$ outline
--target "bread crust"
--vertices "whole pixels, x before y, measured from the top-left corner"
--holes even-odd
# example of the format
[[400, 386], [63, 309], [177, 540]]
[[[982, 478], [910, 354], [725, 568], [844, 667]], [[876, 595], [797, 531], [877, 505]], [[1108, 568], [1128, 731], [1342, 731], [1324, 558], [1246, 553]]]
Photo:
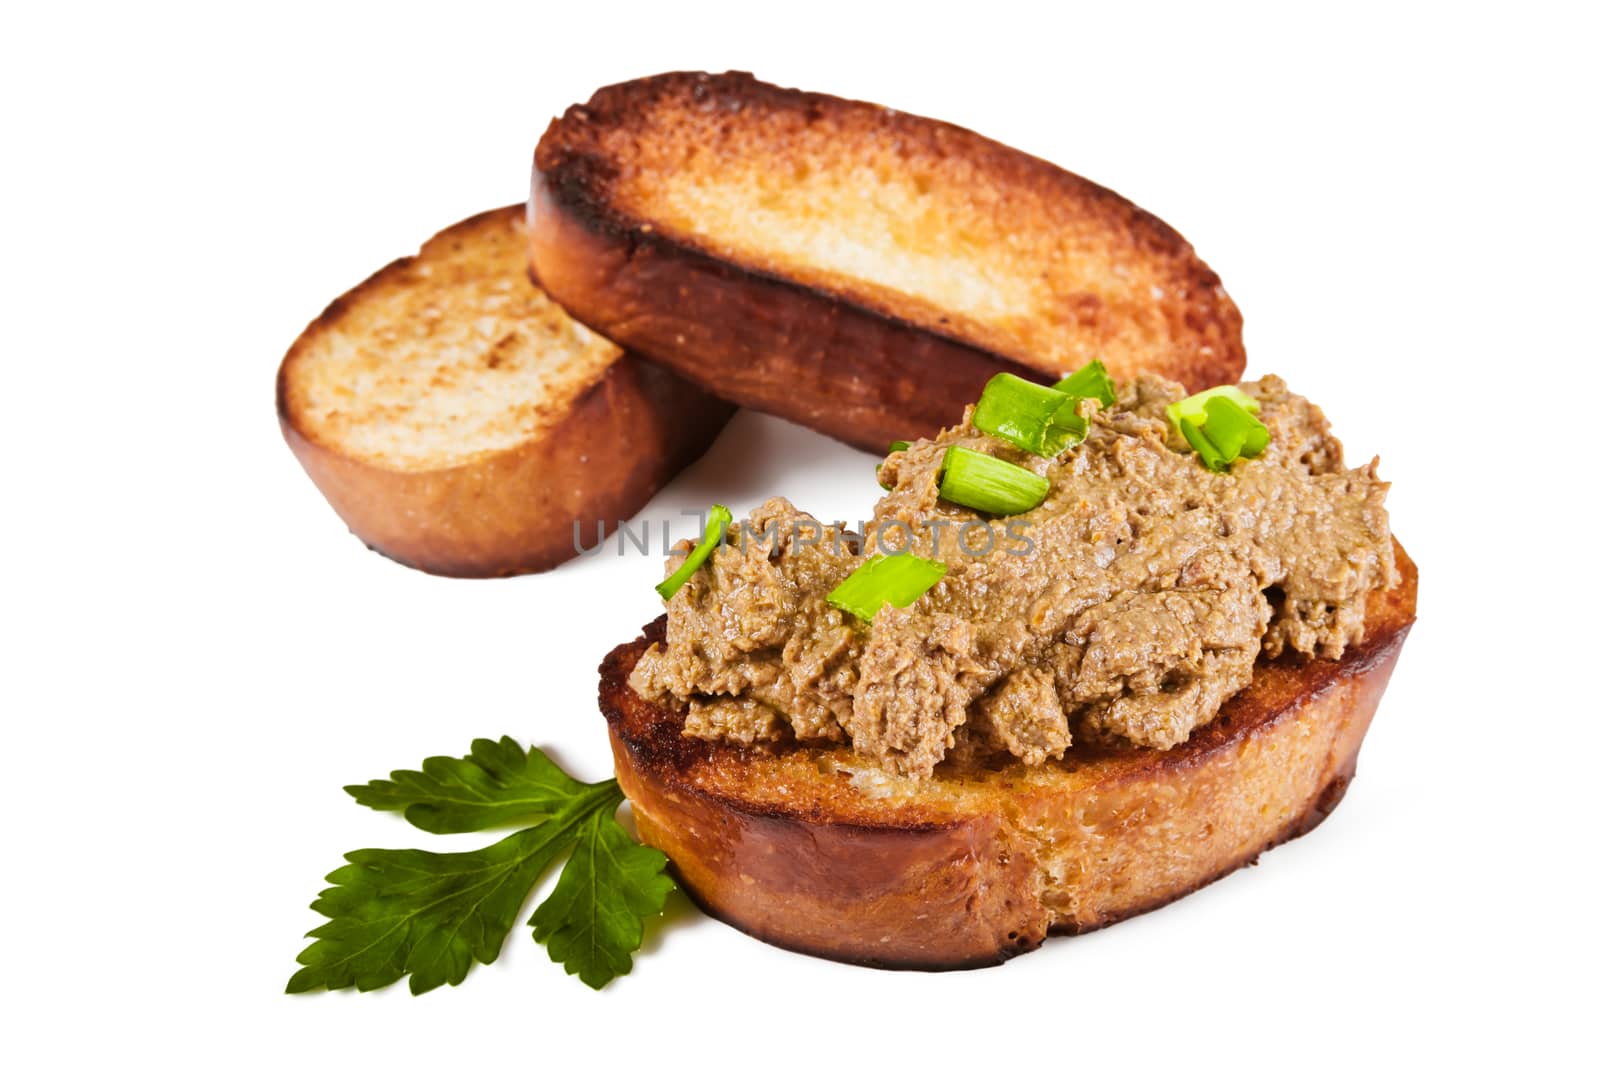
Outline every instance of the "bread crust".
[[[671, 477], [706, 451], [734, 409], [663, 368], [622, 352], [551, 426], [512, 447], [487, 452], [462, 463], [436, 469], [404, 470], [383, 467], [324, 443], [308, 427], [289, 387], [294, 362], [365, 297], [408, 268], [415, 256], [389, 264], [329, 306], [298, 339], [278, 369], [276, 399], [280, 428], [294, 455], [352, 533], [376, 551], [403, 564], [435, 574], [454, 577], [498, 577], [547, 570], [577, 555], [575, 522], [591, 540], [598, 522], [614, 523], [632, 517]], [[477, 215], [440, 233], [433, 242], [471, 234], [484, 226], [517, 223], [526, 209], [517, 205]]]
[[[597, 130], [646, 123], [656, 107], [664, 123], [710, 99], [731, 111], [730, 124], [756, 112], [830, 116], [872, 138], [894, 140], [925, 156], [964, 154], [984, 181], [1034, 192], [1095, 221], [1118, 256], [1098, 264], [1109, 274], [1128, 261], [1146, 266], [1180, 297], [1141, 297], [1143, 310], [1171, 327], [1171, 341], [1145, 344], [1139, 324], [1121, 319], [1097, 291], [1066, 294], [1083, 306], [1064, 330], [1081, 332], [1118, 378], [1146, 371], [1175, 379], [1194, 389], [1237, 380], [1245, 364], [1241, 317], [1217, 279], [1175, 230], [1113, 193], [1059, 168], [955, 126], [854, 101], [770, 86], [744, 74], [682, 74], [656, 76], [607, 88], [552, 122], [537, 149], [529, 208], [530, 263], [538, 281], [579, 320], [729, 400], [799, 422], [864, 449], [881, 450], [892, 440], [931, 436], [956, 421], [990, 376], [1003, 370], [1046, 381], [1070, 369], [992, 325], [950, 312], [930, 319], [925, 303], [864, 285], [807, 283], [776, 264], [714, 253], [703, 241], [632, 209], [618, 193], [618, 175], [638, 161], [611, 157], [598, 145]], [[774, 169], [788, 146], [773, 144]]]
[[1415, 616], [1417, 568], [1397, 544], [1398, 587], [1371, 595], [1366, 636], [1339, 660], [1262, 660], [1251, 685], [1227, 703], [1218, 718], [1173, 750], [1073, 748], [1059, 764], [965, 773], [942, 771], [930, 783], [883, 787], [851, 760], [794, 745], [767, 752], [682, 737], [680, 715], [637, 696], [626, 680], [641, 653], [665, 634], [660, 618], [638, 639], [614, 650], [601, 666], [600, 705], [609, 725], [618, 779], [630, 800], [642, 839], [667, 853], [680, 882], [705, 910], [747, 933], [785, 948], [846, 962], [887, 968], [950, 969], [992, 965], [1036, 946], [1050, 933], [1082, 933], [1152, 910], [1255, 861], [1262, 852], [1313, 829], [1338, 805], [1354, 774], [1358, 750]]

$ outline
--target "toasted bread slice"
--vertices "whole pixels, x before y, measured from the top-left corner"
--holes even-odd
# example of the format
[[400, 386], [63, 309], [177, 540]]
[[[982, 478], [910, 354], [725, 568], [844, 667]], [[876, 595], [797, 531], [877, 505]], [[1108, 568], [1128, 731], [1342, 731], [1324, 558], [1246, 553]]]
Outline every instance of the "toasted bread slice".
[[520, 204], [471, 217], [430, 239], [417, 255], [393, 262], [330, 305], [292, 345], [276, 380], [278, 411], [285, 438], [308, 473], [352, 532], [376, 550], [400, 562], [432, 573], [465, 577], [499, 576], [549, 569], [576, 554], [574, 527], [629, 518], [672, 476], [706, 450], [734, 409], [659, 367], [632, 356], [573, 320], [526, 276], [525, 208]]
[[646, 647], [664, 638], [662, 619], [608, 656], [601, 668], [600, 703], [609, 723], [617, 772], [644, 841], [668, 853], [681, 882], [706, 910], [748, 933], [786, 948], [858, 964], [939, 970], [992, 964], [1038, 945], [1049, 932], [1081, 933], [1159, 907], [1251, 862], [1260, 852], [1315, 828], [1341, 799], [1353, 775], [1360, 744], [1415, 616], [1417, 569], [1397, 544], [1398, 585], [1369, 596], [1365, 637], [1339, 660], [1262, 659], [1249, 686], [1226, 704], [1217, 718], [1171, 751], [1073, 747], [1061, 761], [962, 774], [942, 770], [930, 781], [892, 778], [840, 748], [789, 747], [772, 752], [715, 744], [681, 736], [681, 714], [639, 697], [626, 679]]
[[579, 320], [725, 398], [788, 418], [860, 446], [881, 450], [891, 439], [930, 436], [955, 421], [990, 376], [1003, 369], [1045, 381], [1099, 357], [1119, 380], [1146, 371], [1198, 388], [1237, 380], [1245, 364], [1241, 316], [1213, 273], [1172, 228], [1115, 194], [1067, 171], [958, 127], [859, 102], [774, 87], [745, 74], [677, 73], [614, 85], [553, 121], [537, 147], [530, 215], [531, 263], [539, 282]]

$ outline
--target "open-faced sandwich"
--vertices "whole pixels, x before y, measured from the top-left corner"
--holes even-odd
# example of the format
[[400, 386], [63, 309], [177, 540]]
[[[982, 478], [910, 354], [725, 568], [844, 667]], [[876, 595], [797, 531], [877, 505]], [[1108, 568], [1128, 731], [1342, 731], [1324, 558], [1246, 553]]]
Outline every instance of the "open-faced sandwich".
[[[663, 863], [708, 911], [776, 945], [861, 964], [932, 969], [995, 964], [1057, 933], [1088, 931], [1173, 901], [1317, 825], [1345, 794], [1363, 738], [1415, 614], [1417, 571], [1391, 534], [1376, 462], [1349, 468], [1321, 410], [1272, 376], [1243, 384], [1242, 317], [1216, 276], [1176, 230], [1106, 188], [973, 132], [877, 105], [766, 85], [745, 74], [674, 73], [608, 86], [551, 122], [536, 150], [529, 203], [459, 223], [338, 300], [299, 338], [280, 369], [278, 400], [285, 437], [335, 509], [370, 546], [430, 572], [486, 576], [542, 570], [573, 556], [572, 523], [627, 517], [711, 442], [736, 405], [769, 412], [885, 456], [871, 519], [827, 526], [779, 497], [739, 521], [720, 505], [658, 588], [668, 610], [601, 664], [600, 703], [609, 725], [618, 783], [581, 784], [509, 739], [351, 790], [363, 804], [401, 809], [422, 828], [479, 827], [516, 813], [537, 823], [478, 853], [433, 857], [432, 877], [378, 849], [353, 853], [315, 906], [328, 917], [289, 988], [376, 987], [408, 974], [422, 992], [495, 958], [525, 896], [562, 847], [574, 856], [531, 922], [555, 958], [596, 986], [623, 972], [666, 892]], [[611, 814], [625, 792], [645, 845], [632, 844]]]
[[826, 526], [778, 498], [736, 525], [720, 516], [664, 585], [668, 613], [602, 665], [601, 703], [610, 725], [617, 768], [644, 840], [668, 853], [682, 882], [713, 914], [778, 945], [858, 963], [927, 968], [985, 965], [1037, 945], [1049, 931], [1083, 932], [1161, 905], [1249, 862], [1263, 850], [1314, 827], [1343, 795], [1364, 733], [1414, 614], [1416, 571], [1391, 536], [1376, 464], [1347, 468], [1322, 411], [1274, 378], [1192, 394], [1152, 376], [1114, 383], [1094, 363], [1052, 388], [998, 375], [957, 426], [888, 454], [879, 471], [886, 493], [859, 527]]

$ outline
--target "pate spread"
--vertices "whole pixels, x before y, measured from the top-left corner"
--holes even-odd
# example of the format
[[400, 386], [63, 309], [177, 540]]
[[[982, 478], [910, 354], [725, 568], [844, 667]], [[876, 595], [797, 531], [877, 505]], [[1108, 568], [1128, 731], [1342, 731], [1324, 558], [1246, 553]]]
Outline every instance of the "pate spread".
[[[1395, 582], [1392, 545], [1376, 461], [1350, 470], [1321, 410], [1271, 376], [1241, 387], [1260, 402], [1259, 418], [1272, 432], [1267, 450], [1221, 474], [1207, 469], [1168, 424], [1165, 407], [1185, 395], [1181, 385], [1148, 377], [1120, 384], [1112, 408], [1082, 402], [1091, 427], [1081, 444], [1046, 459], [974, 430], [970, 408], [962, 424], [887, 456], [879, 475], [887, 491], [855, 538], [840, 526], [825, 527], [780, 497], [754, 510], [668, 603], [667, 641], [644, 654], [629, 681], [639, 694], [682, 707], [686, 735], [745, 745], [785, 740], [849, 746], [895, 773], [925, 778], [944, 762], [1009, 759], [1038, 765], [1078, 742], [1171, 748], [1215, 717], [1222, 703], [1249, 683], [1257, 656], [1292, 653], [1335, 658], [1361, 637], [1367, 593]], [[940, 499], [942, 454], [955, 445], [1009, 460], [1049, 480], [1049, 494], [1036, 509], [1008, 518], [989, 517]], [[828, 604], [827, 595], [869, 556], [906, 551], [946, 564], [945, 577], [907, 608], [885, 605], [869, 624]]]

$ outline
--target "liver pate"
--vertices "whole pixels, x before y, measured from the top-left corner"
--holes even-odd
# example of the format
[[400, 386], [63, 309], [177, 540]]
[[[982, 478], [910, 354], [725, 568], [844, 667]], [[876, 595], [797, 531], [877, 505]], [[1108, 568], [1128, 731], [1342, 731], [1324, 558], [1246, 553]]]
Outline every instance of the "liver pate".
[[[1035, 457], [972, 428], [970, 408], [962, 424], [887, 457], [879, 474], [886, 491], [856, 539], [776, 498], [754, 510], [668, 604], [667, 642], [643, 655], [629, 682], [641, 695], [681, 705], [687, 734], [744, 745], [784, 740], [851, 745], [895, 773], [927, 777], [943, 762], [1016, 759], [1031, 765], [1061, 756], [1074, 741], [1171, 748], [1214, 717], [1224, 701], [1249, 683], [1257, 656], [1295, 654], [1337, 658], [1361, 636], [1366, 593], [1396, 581], [1392, 545], [1376, 461], [1350, 470], [1322, 412], [1271, 376], [1242, 387], [1259, 401], [1273, 440], [1264, 453], [1221, 474], [1208, 471], [1168, 427], [1164, 408], [1185, 394], [1177, 384], [1150, 377], [1120, 384], [1115, 406], [1095, 412], [1085, 441], [1053, 458]], [[1049, 479], [1051, 490], [1041, 506], [1023, 515], [992, 519], [938, 498], [943, 450], [955, 444], [1009, 460]], [[869, 555], [907, 550], [947, 565], [945, 577], [909, 608], [884, 607], [870, 625], [828, 605], [825, 597]]]

